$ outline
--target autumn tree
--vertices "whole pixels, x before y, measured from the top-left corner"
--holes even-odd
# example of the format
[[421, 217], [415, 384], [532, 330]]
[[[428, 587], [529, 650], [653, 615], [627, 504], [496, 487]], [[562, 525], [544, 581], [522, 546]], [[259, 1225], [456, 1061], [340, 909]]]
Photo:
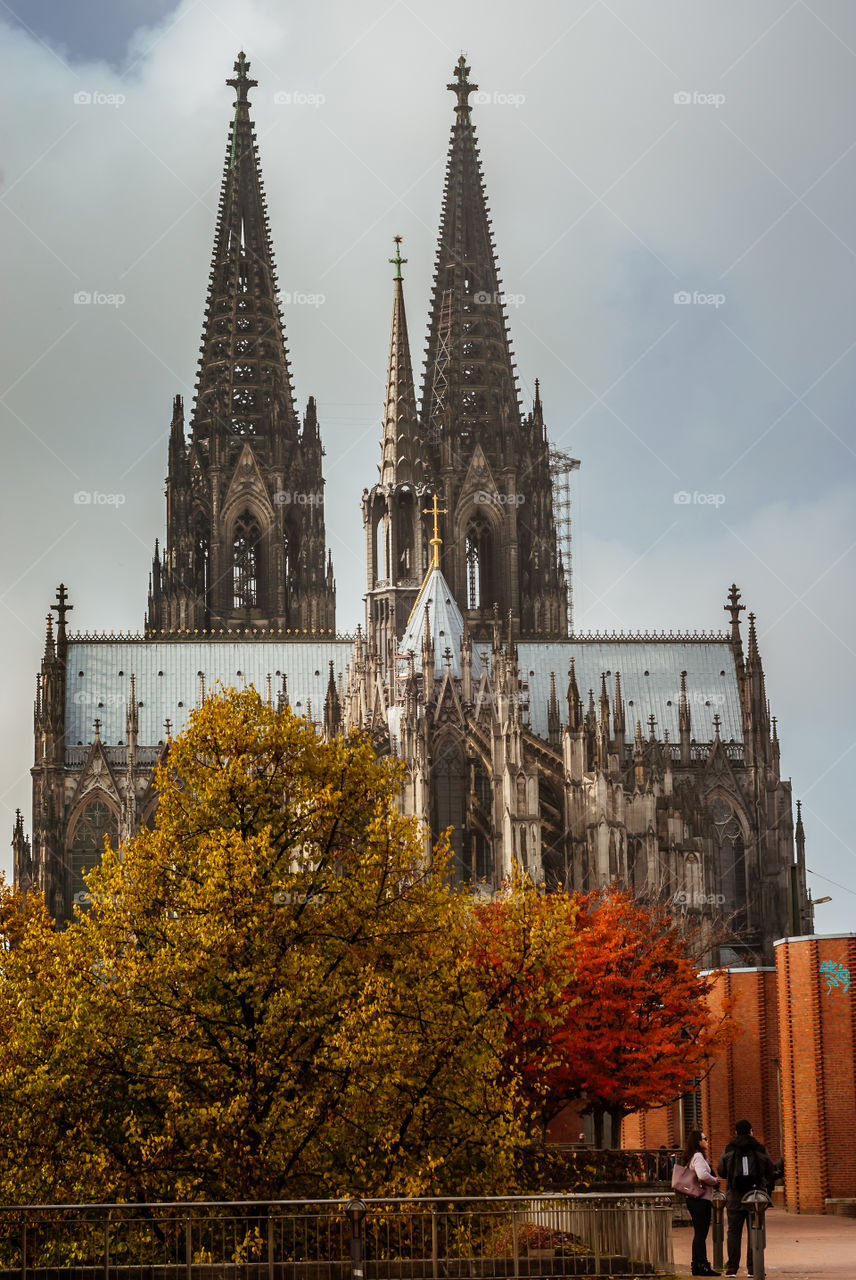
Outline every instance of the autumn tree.
[[[713, 1059], [738, 1033], [729, 1006], [718, 1020], [710, 1012], [706, 998], [712, 983], [696, 967], [692, 937], [662, 907], [640, 903], [632, 894], [614, 887], [585, 896], [556, 893], [545, 895], [543, 911], [573, 928], [573, 936], [556, 956], [554, 978], [560, 981], [561, 991], [534, 1023], [526, 1003], [515, 1003], [513, 991], [506, 1034], [506, 1068], [525, 1096], [530, 1117], [542, 1136], [549, 1121], [570, 1102], [584, 1101], [594, 1120], [596, 1145], [602, 1145], [604, 1115], [612, 1116], [615, 1133], [622, 1117], [636, 1110], [665, 1104], [693, 1087], [693, 1082], [707, 1071]], [[483, 918], [487, 932], [483, 960], [500, 961], [516, 930], [508, 907], [499, 900]], [[489, 962], [483, 979], [490, 990], [494, 980]]]
[[394, 809], [398, 774], [359, 737], [324, 742], [287, 709], [275, 710], [249, 690], [208, 697], [157, 773], [160, 802], [154, 829], [142, 831], [87, 878], [92, 904], [57, 934], [33, 894], [24, 930], [5, 890], [0, 926], [14, 945], [4, 951], [0, 1003], [0, 1193], [4, 1200], [258, 1198], [507, 1190], [513, 1183], [514, 1158], [521, 1135], [514, 1089], [499, 1077], [505, 1015], [479, 981], [469, 960], [471, 901], [448, 887], [443, 850], [426, 860], [424, 832]]

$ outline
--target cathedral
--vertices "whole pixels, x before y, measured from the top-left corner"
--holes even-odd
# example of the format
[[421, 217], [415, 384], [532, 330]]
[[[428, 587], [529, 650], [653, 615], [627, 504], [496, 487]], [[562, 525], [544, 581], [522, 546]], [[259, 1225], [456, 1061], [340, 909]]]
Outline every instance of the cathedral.
[[191, 712], [217, 683], [253, 685], [267, 700], [289, 706], [327, 736], [358, 728], [405, 766], [399, 807], [424, 821], [427, 847], [450, 827], [455, 879], [483, 895], [497, 889], [515, 865], [545, 887], [586, 890], [617, 881], [703, 921], [711, 964], [770, 964], [774, 939], [813, 932], [799, 806], [794, 824], [790, 783], [781, 778], [776, 720], [771, 716], [754, 622], [733, 585], [726, 598], [727, 627], [720, 633], [577, 634], [569, 612], [570, 562], [563, 563], [549, 439], [538, 383], [531, 409], [522, 409], [469, 96], [477, 89], [463, 56], [453, 72], [454, 111], [443, 195], [423, 382], [418, 400], [408, 338], [400, 237], [393, 256], [391, 336], [377, 480], [361, 494], [367, 575], [365, 624], [352, 635], [337, 634], [335, 579], [325, 537], [322, 428], [311, 396], [301, 416], [295, 401], [249, 94], [255, 83], [242, 52], [229, 82], [236, 99], [227, 145], [194, 402], [186, 424], [183, 400], [175, 397], [168, 451], [165, 542], [155, 544], [143, 634], [71, 631], [69, 593], [61, 584], [49, 616], [35, 700], [32, 839], [18, 814], [13, 835], [15, 882], [40, 888], [59, 926], [89, 901], [83, 876], [98, 861], [106, 833], [115, 845], [152, 820], [157, 803], [153, 772]]

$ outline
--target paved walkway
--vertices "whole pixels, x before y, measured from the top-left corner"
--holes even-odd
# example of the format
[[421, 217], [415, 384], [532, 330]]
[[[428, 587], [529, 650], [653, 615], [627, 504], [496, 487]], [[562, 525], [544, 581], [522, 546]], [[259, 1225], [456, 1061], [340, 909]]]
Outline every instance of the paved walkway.
[[[770, 1280], [781, 1278], [789, 1280], [856, 1280], [856, 1219], [830, 1215], [806, 1215], [790, 1214], [778, 1209], [767, 1213], [767, 1245], [765, 1253], [765, 1269]], [[691, 1275], [690, 1264], [692, 1229], [684, 1227], [674, 1229], [674, 1252], [677, 1275]], [[745, 1234], [740, 1275], [745, 1277]], [[708, 1236], [708, 1257], [712, 1262], [712, 1240]]]
[[[841, 1217], [819, 1213], [787, 1213], [782, 1210], [771, 1210], [766, 1217], [766, 1251], [764, 1255], [765, 1270], [771, 1280], [778, 1280], [779, 1275], [791, 1280], [856, 1280], [856, 1217]], [[674, 1268], [679, 1276], [690, 1276], [690, 1248], [693, 1229], [679, 1225], [674, 1231]], [[746, 1235], [744, 1233], [740, 1275], [746, 1276]], [[713, 1263], [713, 1243], [708, 1235], [708, 1258]]]

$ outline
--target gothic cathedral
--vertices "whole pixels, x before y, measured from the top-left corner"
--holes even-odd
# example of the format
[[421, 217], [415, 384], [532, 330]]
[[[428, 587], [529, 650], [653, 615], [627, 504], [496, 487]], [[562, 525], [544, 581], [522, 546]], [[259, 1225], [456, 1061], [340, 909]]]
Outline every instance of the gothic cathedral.
[[348, 637], [335, 631], [335, 584], [325, 536], [321, 437], [314, 398], [299, 419], [279, 305], [271, 239], [248, 95], [255, 83], [242, 53], [228, 83], [235, 91], [189, 437], [180, 396], [174, 400], [168, 455], [166, 541], [155, 549], [144, 634], [123, 635], [68, 630], [68, 594], [60, 585], [36, 686], [32, 841], [19, 813], [13, 836], [16, 883], [40, 888], [60, 926], [87, 904], [85, 873], [97, 862], [105, 834], [117, 843], [151, 820], [157, 804], [152, 772], [192, 710], [216, 682], [249, 684], [331, 735], [357, 728], [406, 765], [399, 806], [424, 821], [427, 845], [451, 827], [456, 879], [483, 893], [497, 888], [515, 865], [547, 888], [591, 889], [615, 880], [700, 918], [710, 932], [710, 964], [770, 964], [774, 939], [813, 932], [799, 806], [794, 826], [790, 784], [780, 777], [777, 723], [770, 716], [753, 614], [744, 646], [739, 590], [731, 586], [724, 633], [581, 635], [570, 627], [569, 564], [562, 561], [550, 446], [538, 384], [531, 410], [522, 411], [469, 96], [476, 89], [463, 56], [453, 72], [454, 114], [444, 188], [423, 383], [417, 400], [407, 327], [400, 237], [394, 245], [391, 337], [378, 479], [362, 496], [367, 576], [365, 627]]

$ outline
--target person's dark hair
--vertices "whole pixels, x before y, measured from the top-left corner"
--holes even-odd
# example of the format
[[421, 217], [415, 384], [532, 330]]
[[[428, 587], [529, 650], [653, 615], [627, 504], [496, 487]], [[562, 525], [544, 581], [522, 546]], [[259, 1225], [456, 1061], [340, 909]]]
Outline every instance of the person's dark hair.
[[738, 1136], [749, 1136], [752, 1132], [752, 1126], [750, 1122], [744, 1119], [737, 1122], [735, 1126], [735, 1131]]
[[687, 1136], [681, 1159], [681, 1164], [685, 1167], [689, 1165], [694, 1155], [701, 1150], [700, 1144], [702, 1137], [702, 1133], [699, 1129], [694, 1129]]

